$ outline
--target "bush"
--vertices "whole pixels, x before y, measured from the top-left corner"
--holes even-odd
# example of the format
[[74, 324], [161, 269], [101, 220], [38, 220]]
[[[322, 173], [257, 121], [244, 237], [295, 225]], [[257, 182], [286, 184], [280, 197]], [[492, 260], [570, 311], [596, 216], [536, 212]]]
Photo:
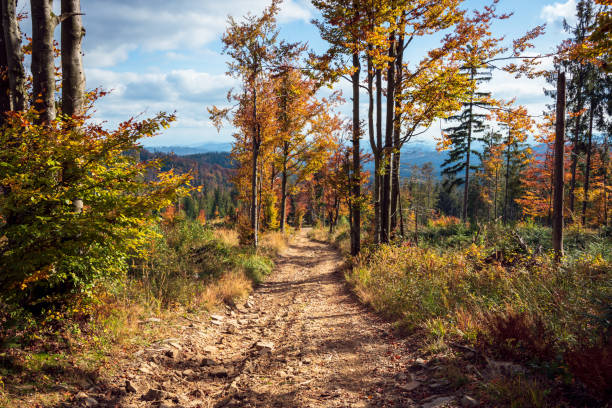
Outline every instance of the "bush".
[[247, 275], [253, 282], [257, 284], [262, 282], [265, 276], [271, 273], [274, 265], [272, 261], [267, 258], [263, 256], [251, 254], [244, 256], [242, 260], [241, 265], [244, 269]]
[[[160, 129], [167, 126], [175, 118], [165, 114], [139, 122], [131, 120], [120, 124], [116, 131], [108, 132], [98, 125], [84, 123], [87, 118], [70, 119], [62, 117], [45, 126], [32, 124], [37, 122], [36, 112], [31, 111], [23, 113], [13, 113], [0, 131], [0, 186], [4, 186], [0, 201], [0, 271], [0, 302], [21, 307], [37, 315], [49, 314], [56, 309], [65, 309], [85, 300], [90, 301], [111, 282], [121, 278], [127, 269], [127, 260], [144, 246], [152, 235], [146, 225], [156, 218], [155, 212], [189, 190], [183, 187], [190, 175], [176, 176], [171, 172], [159, 173], [156, 181], [147, 181], [144, 175], [160, 167], [158, 162], [136, 163], [134, 157], [125, 152], [138, 150], [140, 138], [153, 135]], [[77, 199], [81, 200], [82, 211], [75, 204]]]

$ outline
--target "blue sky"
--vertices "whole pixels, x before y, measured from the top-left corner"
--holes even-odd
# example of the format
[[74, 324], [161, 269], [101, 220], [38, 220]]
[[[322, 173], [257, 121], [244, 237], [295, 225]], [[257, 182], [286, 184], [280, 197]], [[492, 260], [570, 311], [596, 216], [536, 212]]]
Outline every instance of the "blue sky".
[[[178, 120], [171, 128], [155, 138], [142, 141], [148, 146], [171, 145], [190, 145], [230, 141], [232, 130], [228, 125], [219, 135], [208, 119], [206, 107], [215, 104], [223, 106], [228, 90], [237, 83], [226, 75], [226, 57], [221, 54], [222, 47], [220, 38], [225, 29], [227, 15], [239, 17], [248, 12], [259, 13], [268, 4], [268, 0], [82, 0], [85, 27], [87, 31], [83, 46], [88, 88], [102, 87], [113, 92], [98, 103], [96, 118], [107, 123], [111, 126], [132, 116], [151, 115], [159, 111], [176, 111]], [[575, 9], [575, 0], [501, 0], [497, 9], [516, 13], [512, 18], [495, 27], [495, 33], [507, 36], [508, 40], [539, 24], [548, 23], [547, 34], [537, 41], [537, 51], [549, 51], [567, 35], [561, 29], [562, 18], [571, 18]], [[279, 17], [281, 38], [308, 42], [313, 49], [321, 50], [325, 47], [310, 19], [317, 17], [316, 11], [307, 0], [284, 0]], [[532, 114], [540, 114], [545, 104], [550, 102], [543, 94], [543, 80], [517, 80], [510, 76], [497, 74], [488, 86], [495, 96], [506, 98], [517, 97], [518, 103], [526, 104]], [[436, 38], [416, 43], [409, 54], [410, 60], [418, 60], [426, 49], [436, 46]], [[339, 110], [349, 113], [349, 87], [347, 83], [339, 83], [336, 88], [343, 90], [348, 103]], [[421, 138], [425, 141], [432, 141], [440, 128], [436, 124]], [[482, 7], [490, 2], [482, 0], [467, 0], [464, 5], [468, 8]], [[26, 2], [21, 2], [20, 7], [27, 11]], [[55, 36], [59, 40], [59, 29]]]

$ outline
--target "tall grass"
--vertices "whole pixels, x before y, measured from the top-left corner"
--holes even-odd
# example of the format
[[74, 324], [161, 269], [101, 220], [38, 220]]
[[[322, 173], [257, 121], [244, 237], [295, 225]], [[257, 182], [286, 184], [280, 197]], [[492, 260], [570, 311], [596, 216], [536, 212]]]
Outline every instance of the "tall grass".
[[[544, 229], [521, 225], [512, 230], [493, 225], [471, 229], [458, 224], [426, 227], [420, 236], [419, 247], [406, 243], [366, 249], [346, 276], [360, 298], [376, 310], [410, 330], [423, 330], [434, 338], [454, 338], [471, 344], [490, 356], [548, 368], [554, 366], [557, 373], [572, 374], [601, 396], [611, 391], [612, 379], [605, 373], [612, 363], [610, 313], [610, 302], [612, 298], [612, 247], [610, 238], [593, 231], [568, 231], [567, 257], [562, 265], [555, 265], [542, 237], [550, 233]], [[590, 363], [590, 372], [583, 365], [596, 356], [600, 357]]]

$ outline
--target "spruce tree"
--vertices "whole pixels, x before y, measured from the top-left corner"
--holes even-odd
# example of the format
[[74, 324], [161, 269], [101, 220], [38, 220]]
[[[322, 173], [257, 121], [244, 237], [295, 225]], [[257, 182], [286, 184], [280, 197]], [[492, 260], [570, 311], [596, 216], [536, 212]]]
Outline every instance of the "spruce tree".
[[484, 132], [485, 128], [484, 122], [486, 115], [475, 111], [479, 108], [487, 108], [486, 98], [491, 94], [477, 91], [478, 85], [491, 79], [491, 73], [487, 70], [474, 67], [467, 67], [463, 70], [475, 83], [475, 89], [471, 96], [469, 101], [463, 104], [463, 110], [458, 114], [450, 117], [446, 120], [459, 123], [455, 126], [444, 129], [448, 134], [452, 145], [448, 157], [442, 165], [442, 175], [447, 176], [444, 186], [449, 190], [460, 185], [464, 185], [462, 216], [463, 222], [467, 220], [470, 175], [470, 171], [478, 168], [471, 162], [472, 154], [478, 154], [474, 147], [475, 142], [483, 140], [478, 135]]

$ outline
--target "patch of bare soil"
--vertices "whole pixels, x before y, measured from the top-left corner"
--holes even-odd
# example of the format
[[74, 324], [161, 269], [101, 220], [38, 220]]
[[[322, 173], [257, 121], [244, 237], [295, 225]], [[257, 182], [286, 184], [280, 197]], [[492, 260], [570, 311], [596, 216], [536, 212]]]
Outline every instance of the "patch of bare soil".
[[342, 257], [328, 245], [312, 241], [302, 232], [288, 249], [277, 261], [277, 269], [254, 293], [247, 302], [218, 314], [187, 322], [177, 337], [160, 342], [136, 353], [120, 368], [123, 373], [104, 383], [94, 384], [74, 397], [68, 406], [135, 407], [428, 407], [456, 406], [466, 402], [444, 392], [445, 384], [433, 384], [424, 363], [404, 351], [406, 346], [394, 338], [390, 325], [360, 305], [347, 289], [342, 274]]

